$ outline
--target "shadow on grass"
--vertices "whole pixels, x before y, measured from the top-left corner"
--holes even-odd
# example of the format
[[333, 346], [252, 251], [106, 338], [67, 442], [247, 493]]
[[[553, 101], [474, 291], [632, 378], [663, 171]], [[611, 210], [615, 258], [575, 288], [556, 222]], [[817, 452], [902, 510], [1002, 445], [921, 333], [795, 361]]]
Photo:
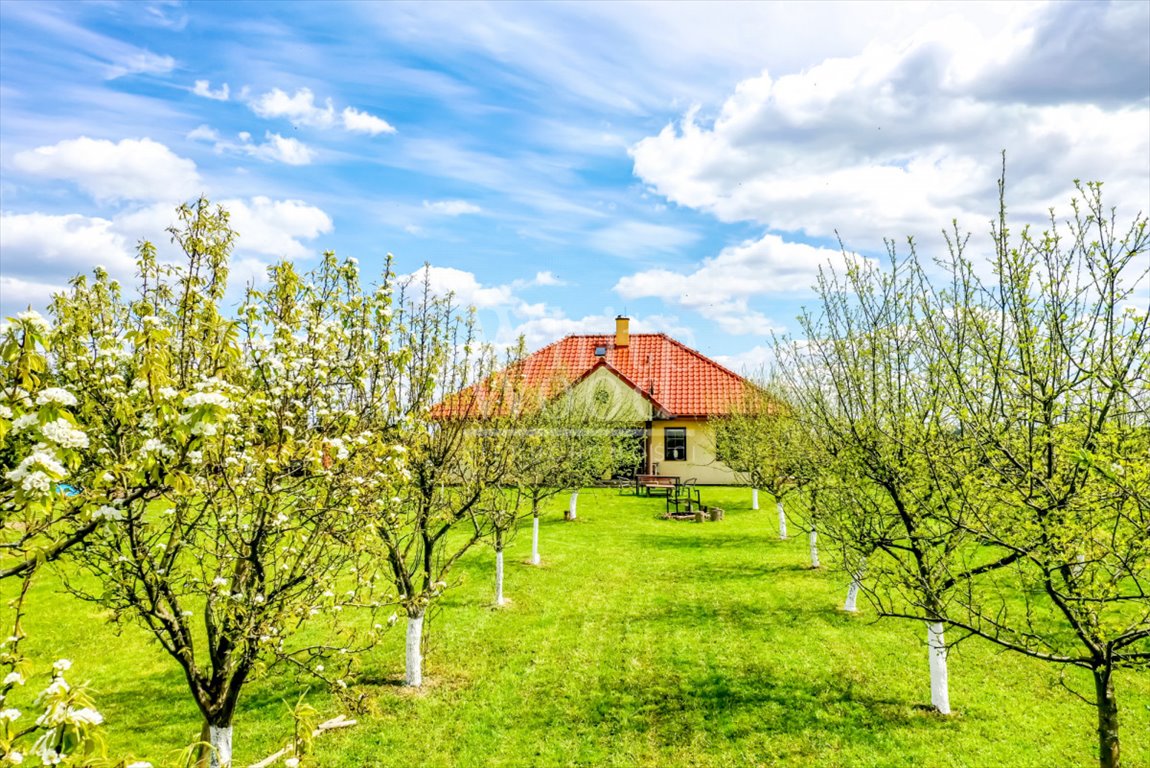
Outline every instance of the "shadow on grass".
[[791, 563], [757, 563], [753, 565], [726, 565], [707, 563], [701, 563], [687, 571], [691, 577], [711, 582], [736, 580], [741, 581], [751, 581], [783, 575], [792, 576], [814, 572], [808, 566]]
[[635, 615], [632, 620], [648, 623], [656, 627], [668, 624], [702, 631], [721, 627], [725, 630], [752, 631], [760, 635], [774, 628], [790, 628], [796, 625], [811, 625], [816, 620], [824, 625], [841, 626], [849, 623], [852, 617], [830, 606], [819, 604], [791, 604], [777, 607], [768, 605], [729, 601], [717, 604], [712, 601], [685, 600], [664, 604], [655, 609]]
[[875, 696], [850, 678], [786, 679], [762, 670], [748, 670], [732, 676], [702, 669], [696, 674], [665, 674], [633, 675], [624, 680], [604, 681], [588, 703], [585, 717], [589, 725], [617, 734], [638, 733], [663, 746], [691, 745], [699, 734], [731, 740], [769, 737], [773, 734], [805, 734], [822, 743], [839, 739], [857, 742], [881, 743], [887, 740], [883, 733], [908, 728], [930, 728], [934, 724], [908, 702]]
[[[120, 741], [130, 745], [143, 741], [141, 737], [162, 732], [164, 740], [175, 750], [198, 740], [203, 717], [195, 704], [185, 678], [174, 669], [150, 674], [138, 673], [114, 690], [96, 692], [97, 704], [108, 716], [119, 736]], [[307, 692], [320, 699], [324, 694], [315, 683], [309, 684], [279, 670], [264, 678], [253, 680], [243, 687], [236, 717], [241, 726], [249, 727], [255, 722], [269, 720], [277, 723], [290, 722], [292, 706]]]
[[[780, 543], [779, 537], [762, 534], [733, 534], [720, 537], [706, 536], [691, 536], [696, 530], [701, 533], [706, 530], [705, 524], [683, 524], [674, 526], [679, 535], [665, 534], [639, 534], [634, 537], [635, 546], [645, 549], [701, 550], [706, 549], [760, 549], [769, 544]], [[668, 526], [674, 525], [671, 521], [667, 521]]]

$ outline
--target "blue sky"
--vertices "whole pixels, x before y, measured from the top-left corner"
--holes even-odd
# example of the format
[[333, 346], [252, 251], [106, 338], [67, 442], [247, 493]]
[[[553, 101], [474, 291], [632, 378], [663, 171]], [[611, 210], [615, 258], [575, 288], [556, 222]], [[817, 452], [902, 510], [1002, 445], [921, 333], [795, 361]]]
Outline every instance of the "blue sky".
[[435, 285], [478, 307], [487, 338], [503, 344], [523, 333], [533, 348], [572, 332], [610, 332], [614, 315], [626, 310], [638, 331], [664, 331], [739, 369], [762, 361], [771, 331], [792, 331], [820, 264], [838, 261], [837, 237], [854, 253], [879, 256], [885, 238], [915, 237], [927, 254], [943, 246], [940, 230], [956, 218], [981, 248], [994, 207], [1000, 151], [1007, 150], [1011, 212], [1038, 221], [1052, 204], [1066, 211], [1074, 178], [1102, 180], [1121, 217], [1150, 209], [1150, 3], [900, 4], [538, 3], [0, 2], [0, 312], [41, 306], [72, 274], [101, 264], [127, 279], [138, 239], [162, 240], [176, 203], [202, 193], [228, 206], [240, 233], [233, 279], [258, 281], [269, 263], [285, 257], [307, 264], [326, 248], [357, 259], [370, 275], [391, 251], [402, 273], [431, 263]]

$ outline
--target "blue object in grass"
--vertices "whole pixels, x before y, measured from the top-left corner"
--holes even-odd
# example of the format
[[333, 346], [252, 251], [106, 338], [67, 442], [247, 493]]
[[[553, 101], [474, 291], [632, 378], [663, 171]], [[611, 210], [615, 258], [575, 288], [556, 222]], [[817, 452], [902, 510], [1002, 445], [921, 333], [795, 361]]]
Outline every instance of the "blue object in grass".
[[59, 484], [56, 484], [55, 489], [58, 492], [66, 496], [70, 497], [78, 495], [82, 492], [79, 489], [69, 484], [63, 483]]

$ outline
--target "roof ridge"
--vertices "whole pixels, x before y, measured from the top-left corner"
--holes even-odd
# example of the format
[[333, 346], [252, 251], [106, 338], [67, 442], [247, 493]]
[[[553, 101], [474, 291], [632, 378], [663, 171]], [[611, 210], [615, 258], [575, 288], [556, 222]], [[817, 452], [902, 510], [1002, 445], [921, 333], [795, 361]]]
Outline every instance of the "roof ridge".
[[[605, 333], [581, 334], [576, 334], [574, 333], [568, 334], [558, 341], [569, 338], [590, 338], [603, 336], [612, 337], [617, 334], [614, 332], [607, 332]], [[629, 337], [642, 336], [664, 336], [667, 334], [661, 333], [629, 333]]]
[[654, 335], [661, 336], [690, 353], [701, 360], [715, 367], [745, 383], [749, 380], [726, 367], [695, 349], [662, 332]]

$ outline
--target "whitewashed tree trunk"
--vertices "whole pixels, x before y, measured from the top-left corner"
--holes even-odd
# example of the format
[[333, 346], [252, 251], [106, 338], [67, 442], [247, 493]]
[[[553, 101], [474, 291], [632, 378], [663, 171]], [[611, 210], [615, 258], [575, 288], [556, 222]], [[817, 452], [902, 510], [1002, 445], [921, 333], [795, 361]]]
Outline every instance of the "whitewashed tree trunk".
[[532, 550], [531, 561], [533, 565], [540, 565], [539, 544], [539, 517], [535, 516], [533, 519], [532, 546]]
[[779, 533], [780, 539], [788, 539], [787, 530], [786, 517], [783, 503], [781, 500], [776, 503], [779, 521]]
[[496, 550], [496, 599], [495, 601], [497, 606], [503, 606], [505, 603], [503, 591], [504, 571], [504, 554], [502, 550]]
[[931, 704], [940, 713], [946, 715], [951, 713], [949, 701], [947, 655], [944, 637], [944, 625], [940, 622], [929, 622], [928, 627], [928, 647], [930, 662], [931, 690]]
[[863, 576], [866, 560], [866, 558], [862, 558], [857, 568], [852, 575], [852, 580], [849, 587], [844, 609], [849, 612], [857, 612], [857, 598]]
[[811, 566], [815, 569], [820, 568], [820, 563], [817, 542], [817, 531], [816, 526], [812, 525], [809, 532], [809, 543]]
[[228, 768], [232, 762], [232, 726], [217, 726], [209, 725], [209, 742], [211, 749], [209, 760], [210, 768]]
[[575, 491], [571, 494], [567, 519], [572, 520], [576, 519], [577, 515], [577, 506], [579, 491]]
[[422, 656], [421, 645], [424, 614], [421, 610], [417, 616], [408, 616], [406, 647], [405, 684], [409, 687], [420, 687], [422, 683]]
[[759, 510], [759, 492], [757, 488], [752, 488], [752, 510]]

